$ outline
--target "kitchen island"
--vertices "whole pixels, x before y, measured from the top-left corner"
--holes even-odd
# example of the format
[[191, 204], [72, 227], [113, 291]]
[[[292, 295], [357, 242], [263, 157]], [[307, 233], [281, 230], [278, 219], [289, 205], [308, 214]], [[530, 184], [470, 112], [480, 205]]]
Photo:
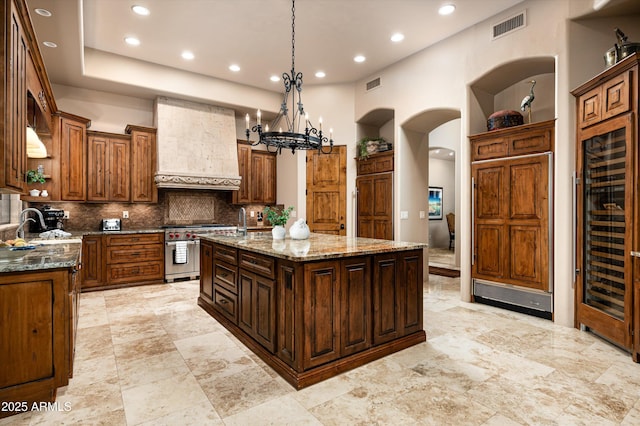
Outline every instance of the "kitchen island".
[[425, 244], [313, 234], [306, 240], [273, 240], [269, 232], [235, 236], [201, 234], [201, 256], [200, 293], [198, 304], [297, 389], [305, 387], [426, 340], [423, 324], [423, 251]]

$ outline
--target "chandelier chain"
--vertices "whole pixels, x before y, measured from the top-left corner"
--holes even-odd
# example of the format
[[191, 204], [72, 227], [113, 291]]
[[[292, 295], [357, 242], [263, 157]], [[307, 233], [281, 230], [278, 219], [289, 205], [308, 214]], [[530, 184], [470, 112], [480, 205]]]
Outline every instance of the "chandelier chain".
[[291, 26], [292, 30], [292, 78], [294, 77], [295, 63], [295, 0], [292, 0], [292, 9], [291, 7], [292, 15], [292, 22]]

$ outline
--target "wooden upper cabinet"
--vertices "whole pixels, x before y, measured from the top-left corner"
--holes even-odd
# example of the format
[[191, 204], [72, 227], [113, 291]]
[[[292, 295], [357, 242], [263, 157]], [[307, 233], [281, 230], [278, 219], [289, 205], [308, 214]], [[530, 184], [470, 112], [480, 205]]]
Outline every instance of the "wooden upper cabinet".
[[276, 159], [275, 154], [258, 151], [253, 151], [251, 157], [251, 188], [252, 202], [267, 204], [275, 204], [276, 200]]
[[157, 166], [157, 156], [156, 129], [137, 126], [128, 125], [125, 130], [131, 137], [131, 202], [144, 202], [157, 203], [157, 187], [155, 181], [155, 177]]
[[383, 153], [373, 154], [366, 159], [358, 159], [357, 164], [358, 175], [356, 179], [357, 199], [357, 236], [360, 237], [393, 240], [393, 178], [394, 156], [393, 151]]
[[554, 127], [555, 119], [546, 121], [507, 128], [486, 132], [480, 134], [469, 136], [471, 144], [471, 161], [478, 161], [499, 158], [509, 157], [553, 151], [554, 139]]
[[3, 19], [9, 26], [3, 36], [3, 49], [0, 49], [3, 65], [3, 97], [0, 107], [0, 112], [3, 118], [3, 128], [0, 134], [2, 147], [0, 151], [0, 165], [3, 169], [0, 178], [0, 186], [11, 192], [22, 193], [25, 187], [26, 157], [27, 95], [26, 74], [28, 51], [28, 44], [21, 17], [13, 1], [4, 1]]
[[251, 203], [270, 204], [276, 204], [276, 189], [277, 185], [276, 170], [276, 154], [264, 151], [252, 150], [250, 144], [242, 143], [238, 143], [238, 154], [239, 172], [242, 179], [239, 190], [232, 193], [232, 204], [247, 204]]
[[89, 120], [63, 113], [57, 113], [54, 119], [54, 138], [59, 145], [60, 171], [60, 200], [67, 201], [86, 201], [86, 179], [85, 175], [86, 171], [86, 150], [85, 145], [87, 127], [90, 123]]
[[87, 201], [113, 201], [126, 202], [130, 201], [130, 139], [126, 137], [98, 132], [88, 132], [87, 177]]
[[238, 143], [237, 147], [238, 151], [238, 157], [239, 173], [241, 177], [240, 189], [232, 192], [232, 203], [236, 204], [251, 203], [251, 176], [250, 172], [251, 162], [251, 154], [252, 152], [251, 145], [243, 143]]

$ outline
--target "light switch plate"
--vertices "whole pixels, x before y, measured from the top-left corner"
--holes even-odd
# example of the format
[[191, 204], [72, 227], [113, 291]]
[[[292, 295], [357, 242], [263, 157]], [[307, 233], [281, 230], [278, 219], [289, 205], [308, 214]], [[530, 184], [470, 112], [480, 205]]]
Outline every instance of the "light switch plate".
[[401, 211], [400, 214], [400, 219], [408, 219], [409, 216], [408, 211]]
[[123, 211], [122, 213], [122, 217], [126, 219], [129, 218], [129, 212], [127, 211]]
[[425, 211], [420, 211], [419, 214], [420, 219], [425, 219], [426, 215], [425, 217]]

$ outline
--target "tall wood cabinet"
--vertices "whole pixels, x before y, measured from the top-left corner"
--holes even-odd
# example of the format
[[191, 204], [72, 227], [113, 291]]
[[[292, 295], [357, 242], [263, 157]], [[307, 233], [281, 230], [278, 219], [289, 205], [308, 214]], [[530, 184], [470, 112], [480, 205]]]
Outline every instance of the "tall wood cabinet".
[[639, 361], [640, 344], [640, 299], [639, 280], [637, 276], [640, 246], [640, 217], [638, 192], [639, 178], [638, 150], [639, 60], [637, 55], [632, 55], [606, 70], [574, 90], [572, 94], [577, 98], [576, 185], [577, 226], [576, 255], [576, 327], [584, 326], [631, 352], [635, 361]]
[[276, 204], [276, 188], [277, 184], [276, 173], [276, 154], [264, 151], [252, 150], [251, 145], [243, 142], [238, 142], [238, 155], [239, 173], [241, 177], [240, 189], [232, 192], [232, 204], [248, 204], [252, 203], [263, 204]]
[[156, 129], [139, 126], [128, 125], [124, 131], [131, 136], [131, 202], [144, 202], [157, 203], [157, 188], [155, 182], [155, 177], [157, 166], [157, 158]]
[[[554, 120], [502, 129], [471, 136], [472, 214], [472, 277], [474, 281], [474, 294], [479, 300], [505, 290], [500, 297], [504, 297], [503, 302], [515, 304], [549, 313], [552, 313], [552, 270], [550, 262], [552, 254], [552, 229], [551, 225], [552, 187]], [[530, 290], [522, 293], [508, 292], [513, 288]]]
[[362, 237], [393, 240], [393, 181], [394, 159], [393, 152], [371, 154], [367, 159], [359, 159], [357, 165], [356, 187], [357, 191], [357, 236]]

